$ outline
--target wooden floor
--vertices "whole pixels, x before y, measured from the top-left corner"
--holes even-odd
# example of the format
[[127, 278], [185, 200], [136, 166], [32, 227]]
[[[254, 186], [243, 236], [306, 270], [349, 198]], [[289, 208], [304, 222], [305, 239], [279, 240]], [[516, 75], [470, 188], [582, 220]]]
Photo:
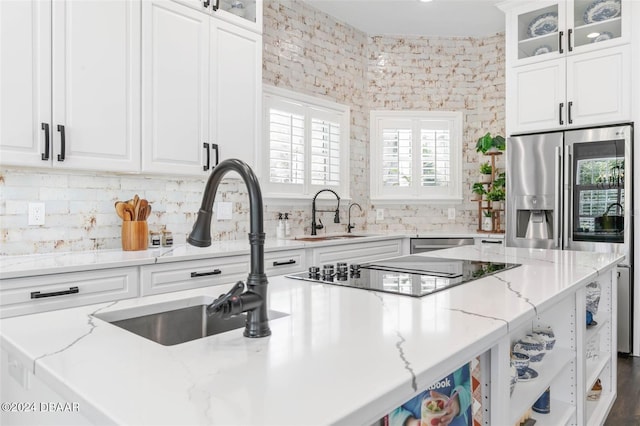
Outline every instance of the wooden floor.
[[640, 426], [640, 357], [618, 357], [617, 374], [618, 381], [617, 392], [617, 398], [605, 423], [605, 426]]

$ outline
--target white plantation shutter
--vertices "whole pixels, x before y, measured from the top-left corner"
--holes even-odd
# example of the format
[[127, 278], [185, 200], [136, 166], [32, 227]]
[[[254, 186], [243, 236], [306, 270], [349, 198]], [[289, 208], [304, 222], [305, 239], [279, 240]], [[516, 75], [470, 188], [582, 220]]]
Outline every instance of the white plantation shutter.
[[373, 200], [422, 201], [448, 201], [461, 199], [462, 175], [461, 171], [462, 143], [461, 138], [462, 114], [453, 112], [391, 111], [371, 111], [371, 196]]
[[348, 196], [349, 180], [349, 111], [347, 107], [280, 89], [265, 87], [265, 133], [267, 150], [263, 151], [262, 162], [265, 172], [261, 173], [268, 182], [264, 186], [270, 196], [280, 196], [288, 198], [298, 195], [308, 197], [320, 189], [330, 187], [343, 196]]
[[274, 108], [269, 108], [269, 178], [270, 182], [279, 183], [284, 183], [303, 184], [305, 168], [304, 163], [305, 150], [304, 135], [304, 115], [298, 114]]
[[383, 186], [393, 186], [408, 187], [411, 185], [412, 173], [412, 132], [410, 127], [406, 128], [390, 127], [382, 130], [382, 164]]

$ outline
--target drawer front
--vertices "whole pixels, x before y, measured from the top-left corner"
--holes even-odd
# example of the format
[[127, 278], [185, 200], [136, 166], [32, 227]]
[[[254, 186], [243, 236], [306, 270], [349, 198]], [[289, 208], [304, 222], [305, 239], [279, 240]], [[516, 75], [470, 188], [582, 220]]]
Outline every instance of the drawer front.
[[245, 283], [250, 269], [250, 256], [243, 255], [194, 261], [176, 262], [163, 264], [147, 265], [141, 267], [141, 290], [142, 296], [223, 284], [230, 284], [242, 279]]
[[306, 269], [306, 256], [304, 250], [296, 250], [292, 251], [282, 251], [265, 253], [265, 273], [269, 276], [274, 276], [300, 272]]
[[3, 280], [0, 284], [0, 318], [22, 315], [99, 303], [137, 297], [139, 277], [137, 266], [128, 268], [119, 268], [100, 271], [80, 272]]
[[330, 264], [338, 262], [357, 263], [363, 263], [402, 255], [402, 240], [387, 240], [375, 242], [365, 243], [346, 244], [333, 247], [327, 247], [315, 249], [313, 259], [313, 266], [321, 266], [324, 264]]

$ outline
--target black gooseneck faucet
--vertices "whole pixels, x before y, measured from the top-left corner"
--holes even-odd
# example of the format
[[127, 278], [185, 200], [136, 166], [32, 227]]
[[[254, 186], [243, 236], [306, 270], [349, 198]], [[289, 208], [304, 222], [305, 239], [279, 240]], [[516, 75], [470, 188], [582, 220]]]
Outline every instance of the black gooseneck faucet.
[[353, 206], [357, 206], [362, 213], [362, 208], [359, 204], [354, 202], [349, 205], [348, 212], [348, 221], [347, 232], [351, 234], [351, 230], [355, 228], [355, 225], [352, 225], [351, 222], [351, 209]]
[[336, 196], [337, 200], [337, 206], [335, 210], [334, 222], [335, 223], [340, 223], [339, 214], [339, 210], [340, 198], [336, 192], [330, 189], [320, 189], [314, 196], [312, 202], [312, 214], [311, 235], [313, 236], [317, 235], [317, 229], [322, 229], [324, 226], [320, 220], [320, 224], [316, 224], [316, 212], [333, 212], [334, 210], [316, 210], [316, 200], [319, 194], [323, 192], [331, 192]]
[[219, 163], [213, 170], [206, 185], [197, 219], [187, 240], [189, 244], [199, 247], [207, 247], [211, 245], [211, 234], [210, 229], [214, 199], [219, 185], [224, 175], [231, 170], [238, 173], [244, 181], [247, 187], [250, 204], [250, 230], [249, 234], [251, 265], [250, 272], [247, 279], [247, 291], [243, 293], [244, 285], [240, 280], [227, 294], [222, 295], [207, 307], [207, 314], [226, 318], [246, 312], [247, 318], [244, 334], [247, 337], [265, 337], [271, 334], [268, 322], [267, 309], [267, 288], [268, 282], [264, 269], [264, 250], [265, 234], [263, 230], [263, 208], [261, 190], [256, 176], [250, 167], [242, 161], [237, 159], [228, 159]]

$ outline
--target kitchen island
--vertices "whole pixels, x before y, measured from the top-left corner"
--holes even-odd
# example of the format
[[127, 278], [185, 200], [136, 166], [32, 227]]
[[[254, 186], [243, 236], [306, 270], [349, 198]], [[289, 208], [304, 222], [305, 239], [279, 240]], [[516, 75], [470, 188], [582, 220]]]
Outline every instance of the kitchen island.
[[[601, 330], [615, 329], [615, 286], [611, 286], [618, 257], [610, 254], [468, 246], [428, 253], [432, 256], [516, 263], [521, 266], [421, 298], [293, 280], [282, 276], [269, 277], [269, 309], [288, 314], [270, 321], [272, 336], [258, 339], [243, 338], [242, 328], [173, 346], [162, 346], [97, 318], [134, 308], [146, 313], [209, 302], [232, 285], [209, 287], [4, 319], [0, 321], [0, 342], [2, 349], [2, 402], [16, 403], [67, 402], [69, 410], [20, 412], [4, 409], [2, 423], [41, 424], [45, 422], [123, 424], [371, 424], [442, 377], [478, 356], [484, 360], [484, 424], [512, 424], [521, 414], [509, 412], [509, 348], [512, 341], [538, 321], [550, 323], [558, 335], [558, 355], [564, 354], [562, 369], [573, 374], [556, 372], [562, 383], [541, 374], [539, 385], [524, 384], [512, 394], [525, 406], [534, 402], [525, 392], [527, 386], [536, 391], [547, 383], [576, 390], [573, 402], [567, 401], [564, 420], [581, 424], [606, 415], [615, 397], [615, 362], [611, 362], [613, 332], [600, 339], [602, 355], [595, 374], [605, 374], [602, 403], [590, 409], [581, 398], [593, 374], [581, 351], [586, 344], [584, 321], [584, 286], [597, 280], [603, 290]], [[573, 318], [573, 325], [564, 325], [563, 314]], [[557, 363], [552, 359], [545, 361], [550, 368]]]

